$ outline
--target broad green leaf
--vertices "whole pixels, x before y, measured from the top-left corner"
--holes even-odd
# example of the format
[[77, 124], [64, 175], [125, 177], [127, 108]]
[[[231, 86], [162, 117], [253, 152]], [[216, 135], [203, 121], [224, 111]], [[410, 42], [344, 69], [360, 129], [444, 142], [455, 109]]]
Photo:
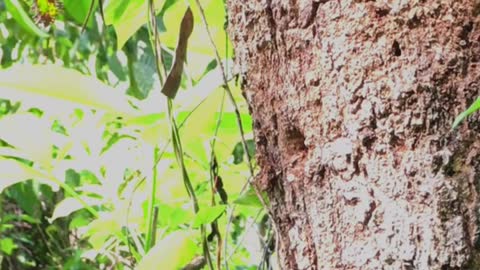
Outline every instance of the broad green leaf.
[[458, 115], [454, 121], [453, 126], [452, 124], [452, 129], [455, 129], [464, 119], [480, 109], [480, 97], [476, 99], [476, 100], [467, 110]]
[[48, 106], [67, 105], [81, 107], [87, 107], [110, 112], [121, 115], [135, 115], [136, 113], [129, 103], [126, 95], [115, 89], [103, 83], [91, 76], [86, 76], [75, 70], [52, 65], [18, 65], [9, 69], [0, 71], [0, 88], [1, 98], [16, 99], [33, 104], [46, 109], [54, 109]]
[[197, 247], [196, 243], [192, 239], [194, 234], [184, 231], [177, 231], [170, 234], [160, 241], [158, 241], [154, 247], [144, 256], [135, 269], [138, 270], [175, 270], [180, 269], [189, 263], [194, 258]]
[[48, 37], [48, 34], [40, 29], [32, 20], [27, 13], [23, 8], [21, 4], [18, 0], [5, 0], [5, 4], [7, 9], [11, 14], [12, 16], [22, 27], [23, 28], [30, 33], [39, 37], [44, 38]]
[[86, 226], [90, 223], [91, 219], [90, 214], [87, 212], [78, 212], [78, 213], [74, 215], [69, 224], [69, 229], [72, 230], [85, 226]]
[[52, 145], [55, 143], [59, 143], [63, 145], [65, 141], [65, 137], [58, 133], [54, 132], [50, 129], [51, 123], [43, 119], [37, 117], [32, 114], [13, 114], [0, 118], [0, 138], [16, 148], [16, 149], [25, 154], [27, 158], [33, 161], [39, 162], [43, 165], [47, 165], [50, 164], [52, 153]]
[[14, 242], [12, 238], [7, 237], [5, 238], [0, 239], [0, 250], [7, 255], [11, 255], [13, 251], [14, 250], [18, 247]]
[[[117, 49], [121, 49], [129, 38], [143, 25], [148, 21], [148, 0], [116, 0], [114, 1], [109, 1], [109, 4], [105, 8], [105, 23], [113, 26], [117, 35]], [[158, 12], [162, 7], [164, 0], [155, 0], [154, 5]]]
[[[262, 208], [262, 205], [255, 191], [251, 188], [246, 192], [246, 193], [237, 198], [234, 202], [236, 204], [240, 205], [257, 207]], [[269, 200], [264, 192], [262, 195], [263, 196], [265, 201], [267, 202]]]
[[124, 81], [127, 79], [126, 74], [125, 68], [122, 65], [119, 58], [118, 57], [119, 52], [115, 52], [117, 53], [114, 53], [108, 57], [108, 64], [112, 72], [120, 81]]
[[40, 201], [38, 197], [39, 195], [34, 188], [35, 184], [37, 184], [32, 181], [26, 181], [14, 186], [9, 189], [9, 195], [20, 208], [27, 214], [33, 217], [40, 218], [42, 213]]
[[136, 87], [130, 89], [126, 92], [140, 100], [145, 99], [154, 86], [156, 69], [153, 55], [146, 53], [144, 53], [138, 60], [133, 63], [133, 75], [136, 83]]
[[[58, 218], [65, 217], [69, 215], [74, 212], [84, 208], [84, 206], [78, 199], [71, 197], [67, 197], [56, 205], [53, 213], [51, 218], [49, 219], [51, 223], [52, 222]], [[99, 199], [86, 196], [81, 196], [80, 198], [90, 206], [94, 206], [102, 204], [102, 200]]]
[[162, 227], [167, 227], [174, 228], [182, 224], [188, 223], [194, 218], [192, 211], [184, 208], [179, 205], [169, 204], [158, 204], [160, 216], [159, 214], [158, 225]]
[[226, 205], [218, 205], [216, 206], [208, 206], [210, 207], [205, 206], [201, 207], [199, 211], [196, 215], [193, 221], [193, 227], [198, 227], [202, 225], [211, 223], [212, 222], [216, 219], [225, 211], [226, 207]]
[[[235, 146], [233, 152], [232, 150], [232, 155], [234, 159], [233, 162], [235, 164], [239, 164], [244, 161], [245, 154], [242, 142], [238, 142]], [[247, 148], [250, 157], [254, 157], [255, 155], [255, 143], [253, 139], [248, 139], [250, 140], [246, 140]]]
[[129, 118], [124, 120], [124, 123], [127, 125], [140, 126], [144, 126], [157, 125], [159, 121], [164, 120], [165, 118], [165, 114], [163, 113], [151, 113], [153, 114], [149, 114], [136, 117]]
[[[224, 29], [224, 25], [226, 17], [224, 2], [223, 0], [202, 0], [201, 3], [204, 10], [209, 29], [212, 35], [215, 44], [221, 57], [226, 56], [226, 58], [230, 58], [232, 54], [232, 47], [230, 42]], [[178, 31], [182, 17], [187, 7], [185, 1], [177, 1], [166, 9], [163, 18], [164, 23], [167, 31], [159, 35], [162, 43], [172, 48], [176, 46]], [[207, 32], [202, 20], [200, 13], [195, 0], [189, 0], [190, 6], [192, 10], [195, 24], [193, 33], [189, 40], [189, 51], [207, 55], [214, 56], [214, 51], [208, 39]], [[226, 51], [226, 47], [228, 47], [228, 51]]]
[[104, 244], [109, 237], [116, 234], [121, 233], [121, 225], [111, 214], [107, 213], [103, 213], [101, 217], [91, 222], [87, 227], [87, 232], [82, 236], [89, 237], [89, 243], [92, 244], [93, 248], [97, 250], [101, 249]]
[[[208, 144], [215, 132], [219, 115], [218, 111], [222, 100], [222, 96], [225, 90], [221, 88], [218, 88], [210, 94], [210, 95], [190, 116], [190, 120], [186, 122], [180, 132], [182, 136], [182, 142], [185, 151], [199, 161], [208, 164], [208, 160], [209, 154], [206, 152]], [[217, 157], [221, 160], [226, 160], [230, 158], [233, 146], [241, 139], [237, 123], [236, 115], [231, 108], [227, 106], [230, 102], [225, 97], [225, 104], [221, 122], [217, 139], [216, 151]], [[252, 124], [251, 117], [247, 114], [240, 114], [245, 135], [248, 135], [252, 129]], [[183, 112], [179, 114], [179, 123], [190, 112]], [[196, 134], [196, 136], [188, 136], [188, 134]]]
[[6, 188], [16, 183], [28, 180], [33, 179], [52, 186], [53, 189], [58, 190], [58, 185], [57, 185], [41, 172], [33, 168], [22, 163], [12, 159], [8, 159], [0, 156], [0, 194]]
[[[63, 4], [65, 8], [66, 11], [74, 18], [77, 23], [82, 24], [83, 24], [85, 19], [87, 16], [91, 1], [94, 1], [94, 10], [96, 10], [98, 5], [98, 1], [96, 0], [63, 0]], [[88, 23], [87, 24], [88, 27], [92, 27], [93, 23], [94, 16], [91, 16]]]

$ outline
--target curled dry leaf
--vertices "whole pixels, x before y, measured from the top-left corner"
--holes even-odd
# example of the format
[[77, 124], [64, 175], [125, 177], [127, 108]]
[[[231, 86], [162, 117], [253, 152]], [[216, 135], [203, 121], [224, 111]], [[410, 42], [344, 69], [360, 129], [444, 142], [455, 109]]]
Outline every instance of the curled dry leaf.
[[187, 51], [188, 40], [193, 30], [194, 20], [192, 12], [189, 6], [183, 17], [180, 28], [178, 44], [175, 52], [175, 56], [173, 64], [171, 69], [168, 75], [165, 83], [162, 89], [162, 93], [166, 95], [167, 97], [172, 99], [175, 97], [181, 82], [182, 74]]

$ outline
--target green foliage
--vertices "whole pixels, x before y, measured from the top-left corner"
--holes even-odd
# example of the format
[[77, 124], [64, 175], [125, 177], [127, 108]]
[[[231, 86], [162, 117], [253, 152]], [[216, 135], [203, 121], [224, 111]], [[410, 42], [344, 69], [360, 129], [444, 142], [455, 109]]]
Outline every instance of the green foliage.
[[44, 38], [48, 36], [48, 34], [41, 30], [32, 20], [24, 9], [19, 0], [5, 0], [5, 3], [7, 10], [20, 25], [22, 27], [31, 34]]
[[461, 114], [457, 116], [452, 125], [452, 129], [454, 129], [466, 118], [480, 109], [480, 98], [477, 98], [475, 102], [465, 111], [461, 113]]
[[[88, 14], [91, 1], [63, 0], [64, 14], [55, 14], [55, 22], [43, 29], [32, 22], [36, 12], [53, 10], [34, 10], [31, 1], [6, 0], [4, 5], [0, 2], [0, 262], [0, 269], [180, 269], [199, 256], [211, 257], [206, 267], [211, 269], [224, 268], [226, 262], [233, 269], [256, 269], [263, 252], [253, 253], [254, 248], [244, 244], [245, 236], [263, 238], [267, 236], [252, 233], [261, 205], [252, 192], [245, 188], [250, 173], [241, 138], [245, 135], [250, 157], [254, 154], [251, 121], [237, 85], [233, 82], [227, 83], [234, 91], [234, 100], [240, 104], [240, 116], [233, 104], [225, 104], [224, 82], [215, 50], [223, 57], [222, 63], [231, 66], [232, 49], [224, 28], [225, 20], [224, 2], [220, 0], [201, 1], [216, 49], [206, 42], [206, 28], [201, 19], [201, 12], [195, 1], [189, 1], [194, 20], [193, 32], [189, 40], [184, 69], [178, 77], [180, 88], [174, 100], [166, 101], [160, 91], [175, 58], [180, 23], [187, 7], [186, 2], [178, 0], [154, 1], [108, 1], [104, 7], [106, 25], [101, 25], [98, 3], [94, 6], [95, 12], [88, 21], [86, 31], [82, 34], [81, 27]], [[228, 193], [229, 204], [221, 204], [216, 184], [221, 175], [223, 192]], [[239, 134], [238, 116], [242, 122], [245, 134]], [[148, 20], [153, 13], [156, 20], [156, 30]], [[234, 76], [227, 70], [226, 77], [230, 80]], [[216, 165], [212, 166], [212, 157], [216, 157]], [[42, 1], [41, 9], [50, 3]], [[155, 48], [160, 48], [158, 58]]]

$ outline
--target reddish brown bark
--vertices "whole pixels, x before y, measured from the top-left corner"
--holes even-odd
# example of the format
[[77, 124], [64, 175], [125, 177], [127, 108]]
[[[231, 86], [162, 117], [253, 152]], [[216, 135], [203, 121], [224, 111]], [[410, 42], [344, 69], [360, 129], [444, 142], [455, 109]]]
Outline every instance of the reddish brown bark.
[[453, 133], [451, 127], [454, 117], [475, 100], [480, 91], [480, 2], [475, 0], [392, 0], [388, 1], [348, 0], [244, 0], [229, 0], [230, 33], [235, 46], [236, 58], [243, 76], [243, 88], [253, 116], [258, 160], [261, 170], [256, 180], [257, 185], [268, 192], [281, 240], [281, 262], [285, 269], [435, 269], [476, 268], [479, 199], [480, 163], [479, 117], [475, 116]]

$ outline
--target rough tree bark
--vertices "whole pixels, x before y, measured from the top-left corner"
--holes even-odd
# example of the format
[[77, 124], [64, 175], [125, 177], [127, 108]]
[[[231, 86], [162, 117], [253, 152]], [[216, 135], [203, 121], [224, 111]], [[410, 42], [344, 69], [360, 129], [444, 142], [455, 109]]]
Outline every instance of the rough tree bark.
[[268, 193], [281, 240], [281, 262], [285, 269], [478, 269], [478, 253], [480, 166], [480, 118], [476, 115], [454, 132], [450, 129], [455, 116], [471, 104], [480, 93], [480, 0], [230, 0], [228, 4], [230, 32], [235, 48], [236, 62], [243, 75], [243, 90], [253, 115], [258, 161], [261, 170], [256, 179], [256, 185]]

